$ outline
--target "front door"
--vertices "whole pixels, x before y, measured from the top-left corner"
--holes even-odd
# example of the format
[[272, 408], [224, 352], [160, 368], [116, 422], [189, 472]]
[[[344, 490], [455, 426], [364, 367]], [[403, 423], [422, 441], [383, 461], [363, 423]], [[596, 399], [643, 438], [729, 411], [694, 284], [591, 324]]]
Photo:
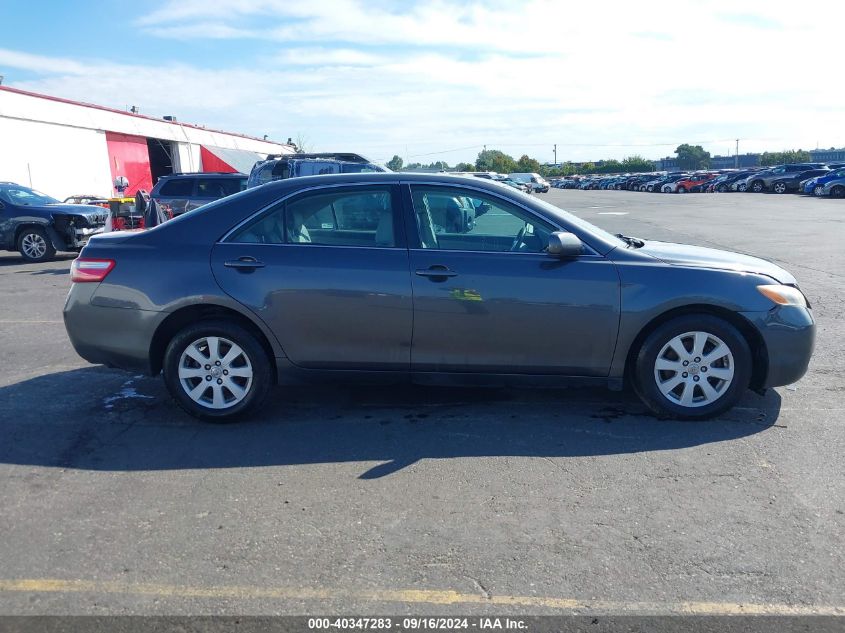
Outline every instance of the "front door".
[[[558, 228], [522, 208], [499, 197], [471, 189], [448, 186], [411, 185], [412, 213], [407, 214], [419, 231], [409, 252], [414, 296], [414, 320], [411, 364], [414, 371], [566, 374], [588, 376], [608, 375], [617, 337], [620, 303], [618, 274], [612, 262], [589, 251], [577, 259], [557, 259], [544, 252], [550, 233]], [[443, 200], [470, 201], [477, 213], [472, 225], [457, 232], [439, 209], [454, 207]]]
[[361, 185], [314, 189], [279, 203], [216, 245], [212, 253], [212, 266], [216, 279], [225, 292], [248, 307], [272, 329], [291, 362], [302, 367], [332, 369], [408, 370], [412, 327], [412, 305], [407, 250], [399, 216], [398, 185]]

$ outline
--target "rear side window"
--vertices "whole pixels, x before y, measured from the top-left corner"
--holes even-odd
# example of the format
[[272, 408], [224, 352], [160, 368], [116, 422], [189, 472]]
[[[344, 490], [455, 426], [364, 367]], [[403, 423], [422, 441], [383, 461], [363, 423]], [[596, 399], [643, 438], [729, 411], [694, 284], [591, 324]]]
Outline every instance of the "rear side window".
[[238, 231], [229, 241], [245, 243], [294, 244], [309, 245], [375, 247], [387, 248], [396, 246], [394, 223], [396, 205], [391, 187], [355, 187], [354, 190], [323, 192], [311, 192], [285, 202], [277, 208]]
[[339, 166], [337, 163], [326, 161], [298, 161], [296, 173], [297, 176], [307, 176], [339, 173]]
[[159, 195], [170, 197], [187, 197], [192, 195], [195, 180], [191, 178], [170, 179], [164, 184], [159, 192]]

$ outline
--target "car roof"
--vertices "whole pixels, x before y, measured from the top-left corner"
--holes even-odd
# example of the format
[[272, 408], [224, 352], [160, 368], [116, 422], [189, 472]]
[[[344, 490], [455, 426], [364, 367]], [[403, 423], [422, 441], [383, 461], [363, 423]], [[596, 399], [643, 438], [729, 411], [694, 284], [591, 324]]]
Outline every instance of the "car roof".
[[238, 172], [233, 173], [231, 172], [189, 172], [187, 173], [174, 173], [165, 175], [159, 177], [159, 180], [180, 178], [187, 177], [227, 177], [248, 178], [246, 174]]

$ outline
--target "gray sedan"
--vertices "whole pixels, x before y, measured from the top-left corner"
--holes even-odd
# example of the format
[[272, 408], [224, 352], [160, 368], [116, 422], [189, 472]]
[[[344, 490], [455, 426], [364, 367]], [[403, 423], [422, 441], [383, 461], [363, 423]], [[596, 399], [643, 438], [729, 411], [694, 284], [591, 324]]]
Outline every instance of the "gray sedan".
[[826, 183], [821, 192], [821, 196], [827, 196], [839, 198], [845, 197], [845, 178], [837, 178]]
[[[91, 362], [162, 375], [177, 404], [196, 417], [217, 420], [240, 417], [258, 408], [273, 383], [333, 379], [412, 380], [429, 384], [603, 384], [618, 390], [627, 381], [655, 414], [698, 420], [727, 411], [748, 388], [758, 390], [795, 382], [805, 373], [812, 353], [815, 327], [809, 306], [791, 274], [769, 261], [734, 253], [610, 234], [533, 196], [479, 179], [425, 174], [367, 173], [287, 179], [221, 199], [143, 233], [112, 233], [92, 239], [72, 266], [73, 284], [64, 309], [65, 325], [77, 353]], [[474, 222], [443, 226], [433, 216], [443, 198], [467, 200], [479, 212]]]

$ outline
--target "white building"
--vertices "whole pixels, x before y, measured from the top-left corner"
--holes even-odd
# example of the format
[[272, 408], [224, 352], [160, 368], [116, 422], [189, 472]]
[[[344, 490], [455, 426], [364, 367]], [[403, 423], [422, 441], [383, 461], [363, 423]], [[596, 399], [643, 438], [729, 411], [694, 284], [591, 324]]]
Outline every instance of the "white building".
[[0, 181], [9, 181], [31, 187], [61, 200], [72, 195], [93, 195], [107, 197], [115, 195], [112, 183], [117, 176], [124, 176], [130, 180], [126, 195], [133, 195], [139, 188], [149, 191], [160, 176], [178, 172], [242, 171], [248, 173], [254, 162], [271, 154], [294, 153], [294, 147], [237, 134], [208, 129], [202, 127], [24, 91], [0, 85]]

